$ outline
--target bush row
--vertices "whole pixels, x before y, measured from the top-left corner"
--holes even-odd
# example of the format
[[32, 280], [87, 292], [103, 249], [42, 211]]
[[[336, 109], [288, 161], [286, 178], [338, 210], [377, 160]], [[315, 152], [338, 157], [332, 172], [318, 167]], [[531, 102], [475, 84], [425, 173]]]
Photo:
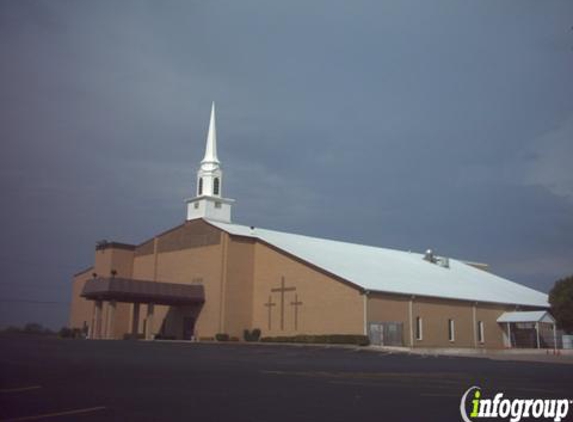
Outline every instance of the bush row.
[[23, 327], [9, 326], [5, 328], [0, 330], [0, 333], [21, 334], [47, 335], [53, 335], [55, 334], [51, 329], [44, 327], [40, 324], [36, 323], [28, 323]]
[[229, 342], [227, 341], [235, 342], [241, 340], [237, 337], [231, 337], [226, 333], [217, 333], [215, 336], [215, 340], [221, 342]]
[[327, 335], [305, 335], [285, 336], [265, 337], [261, 338], [261, 342], [291, 343], [304, 343], [327, 344], [349, 344], [362, 346], [366, 346], [370, 344], [369, 338], [364, 335], [342, 334], [331, 334]]
[[[251, 331], [245, 329], [243, 333], [243, 340], [250, 342], [255, 341], [259, 341], [261, 333], [260, 329], [255, 328]], [[214, 338], [207, 338], [203, 337], [199, 340], [215, 340], [220, 342], [235, 341], [240, 341], [239, 337], [231, 337], [226, 333], [217, 333]]]

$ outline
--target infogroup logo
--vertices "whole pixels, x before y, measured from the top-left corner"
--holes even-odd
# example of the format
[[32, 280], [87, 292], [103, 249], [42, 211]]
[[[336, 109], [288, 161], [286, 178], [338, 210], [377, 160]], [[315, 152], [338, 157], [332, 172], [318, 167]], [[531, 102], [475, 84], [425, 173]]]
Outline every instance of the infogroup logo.
[[504, 393], [500, 392], [494, 394], [493, 398], [484, 398], [480, 387], [476, 386], [472, 386], [463, 394], [460, 404], [460, 412], [462, 419], [466, 422], [473, 422], [481, 418], [497, 418], [503, 420], [509, 419], [510, 422], [520, 422], [523, 418], [532, 419], [552, 420], [556, 422], [562, 421], [568, 414], [570, 406], [573, 401], [568, 399], [514, 399], [504, 398]]

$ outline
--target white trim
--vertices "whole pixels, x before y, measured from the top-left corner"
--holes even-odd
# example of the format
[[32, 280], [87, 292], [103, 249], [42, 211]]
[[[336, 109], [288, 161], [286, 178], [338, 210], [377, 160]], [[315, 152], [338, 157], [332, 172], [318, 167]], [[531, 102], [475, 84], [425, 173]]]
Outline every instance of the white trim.
[[477, 323], [477, 305], [475, 301], [472, 307], [473, 331], [474, 347], [477, 348], [478, 346], [478, 342]]
[[368, 336], [369, 335], [368, 330], [368, 291], [365, 291], [363, 295], [364, 297], [363, 301], [364, 309], [364, 335]]
[[410, 346], [414, 348], [414, 339], [413, 320], [413, 302], [414, 298], [413, 295], [410, 299], [409, 304], [409, 321], [410, 341]]

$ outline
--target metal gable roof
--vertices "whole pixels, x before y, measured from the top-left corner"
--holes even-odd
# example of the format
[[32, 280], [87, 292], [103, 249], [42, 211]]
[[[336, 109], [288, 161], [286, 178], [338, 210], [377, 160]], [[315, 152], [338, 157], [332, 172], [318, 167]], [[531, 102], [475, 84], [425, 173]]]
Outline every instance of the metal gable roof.
[[532, 322], [536, 322], [555, 323], [554, 319], [548, 311], [525, 311], [521, 312], [507, 312], [501, 315], [497, 320], [497, 322], [502, 323], [509, 323]]
[[424, 260], [422, 254], [349, 243], [306, 236], [207, 220], [211, 224], [230, 234], [249, 237], [261, 240], [348, 281], [366, 290], [402, 294], [436, 297], [451, 299], [542, 307], [549, 307], [547, 295], [535, 290], [471, 266], [454, 259], [449, 259], [449, 269]]

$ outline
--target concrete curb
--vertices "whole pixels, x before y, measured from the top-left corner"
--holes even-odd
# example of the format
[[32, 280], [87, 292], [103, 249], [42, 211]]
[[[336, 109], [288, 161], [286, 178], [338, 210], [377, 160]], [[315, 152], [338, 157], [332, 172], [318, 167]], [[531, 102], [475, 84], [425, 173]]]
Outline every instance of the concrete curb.
[[567, 349], [558, 349], [559, 355], [554, 355], [553, 349], [482, 349], [460, 348], [417, 348], [382, 346], [362, 346], [342, 344], [302, 343], [262, 342], [228, 341], [227, 342], [207, 341], [163, 340], [143, 340], [157, 342], [193, 344], [215, 344], [223, 346], [243, 346], [247, 347], [278, 346], [297, 348], [341, 349], [359, 352], [367, 352], [385, 354], [400, 354], [417, 355], [423, 357], [437, 357], [444, 356], [449, 357], [478, 358], [496, 360], [509, 360], [518, 362], [551, 363], [573, 364], [573, 350]]

